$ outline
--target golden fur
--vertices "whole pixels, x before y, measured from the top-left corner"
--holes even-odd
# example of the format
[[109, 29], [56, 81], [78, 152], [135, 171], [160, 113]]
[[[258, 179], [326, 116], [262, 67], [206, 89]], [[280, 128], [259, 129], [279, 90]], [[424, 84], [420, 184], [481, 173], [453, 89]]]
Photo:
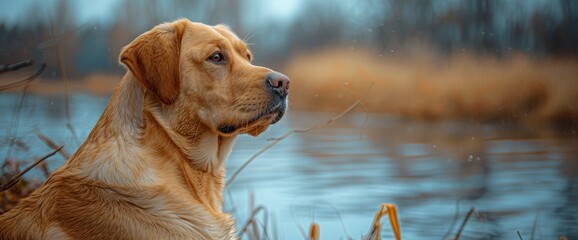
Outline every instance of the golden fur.
[[[119, 84], [103, 114], [86, 140], [69, 160], [49, 177], [44, 185], [19, 203], [14, 209], [0, 216], [0, 239], [235, 239], [234, 219], [222, 211], [224, 180], [224, 162], [228, 157], [237, 135], [247, 133], [256, 136], [281, 117], [286, 107], [286, 98], [274, 97], [264, 81], [274, 71], [250, 64], [252, 56], [245, 44], [224, 26], [209, 26], [182, 19], [174, 22], [161, 24], [138, 37], [121, 51], [120, 60], [127, 68], [127, 72]], [[227, 62], [220, 64], [207, 60], [215, 52], [222, 52]], [[220, 131], [222, 126], [235, 126], [227, 132]]]

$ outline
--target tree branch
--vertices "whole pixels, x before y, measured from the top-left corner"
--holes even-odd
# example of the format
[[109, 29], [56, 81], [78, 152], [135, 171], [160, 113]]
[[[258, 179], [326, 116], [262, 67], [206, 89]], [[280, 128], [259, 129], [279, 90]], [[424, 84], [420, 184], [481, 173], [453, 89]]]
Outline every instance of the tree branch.
[[33, 64], [33, 60], [32, 59], [28, 59], [28, 60], [21, 61], [13, 64], [0, 64], [0, 73], [4, 73], [10, 71], [15, 71], [21, 68], [30, 66]]
[[12, 88], [18, 87], [22, 85], [26, 84], [37, 78], [45, 69], [47, 64], [43, 63], [38, 70], [28, 77], [25, 78], [21, 80], [19, 80], [15, 82], [3, 85], [0, 85], [0, 91], [3, 91]]
[[314, 125], [306, 129], [293, 129], [288, 131], [280, 137], [271, 139], [268, 140], [273, 141], [256, 153], [244, 163], [236, 170], [226, 182], [225, 187], [229, 186], [236, 178], [240, 173], [246, 167], [259, 156], [266, 151], [284, 139], [288, 137], [294, 133], [304, 133], [308, 132], [312, 130], [321, 128], [335, 121], [343, 116], [352, 110], [359, 105], [360, 105], [365, 96], [367, 96], [367, 92], [370, 90], [374, 83], [371, 83], [367, 90], [362, 94], [360, 98], [347, 108], [343, 111], [325, 122]]
[[6, 191], [7, 190], [16, 184], [24, 174], [45, 160], [54, 155], [64, 147], [62, 146], [61, 146], [55, 150], [47, 155], [36, 161], [21, 172], [9, 180], [7, 183], [0, 186], [0, 192]]

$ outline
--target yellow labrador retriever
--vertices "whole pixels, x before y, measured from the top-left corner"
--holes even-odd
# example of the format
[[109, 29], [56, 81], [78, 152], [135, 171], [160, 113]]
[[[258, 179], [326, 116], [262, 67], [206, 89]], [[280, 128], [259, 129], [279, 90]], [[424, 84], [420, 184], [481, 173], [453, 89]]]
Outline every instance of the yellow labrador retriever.
[[173, 22], [161, 24], [138, 37], [121, 51], [120, 60], [127, 68], [127, 72], [112, 96], [110, 102], [87, 139], [67, 162], [47, 179], [46, 183], [27, 198], [23, 199], [14, 209], [0, 216], [0, 239], [235, 239], [235, 226], [233, 218], [222, 211], [224, 179], [224, 163], [228, 157], [237, 135], [246, 133], [255, 136], [281, 119], [286, 109], [289, 81], [286, 76], [266, 68], [252, 65], [252, 56], [245, 44], [224, 26], [209, 26], [184, 19]]

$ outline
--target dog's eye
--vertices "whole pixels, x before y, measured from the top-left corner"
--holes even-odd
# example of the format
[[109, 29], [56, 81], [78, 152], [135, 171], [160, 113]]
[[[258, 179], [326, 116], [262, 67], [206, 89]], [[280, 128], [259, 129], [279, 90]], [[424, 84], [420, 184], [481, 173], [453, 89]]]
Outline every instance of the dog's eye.
[[216, 52], [212, 54], [207, 60], [212, 62], [215, 63], [223, 63], [225, 62], [225, 58], [223, 54], [220, 52]]

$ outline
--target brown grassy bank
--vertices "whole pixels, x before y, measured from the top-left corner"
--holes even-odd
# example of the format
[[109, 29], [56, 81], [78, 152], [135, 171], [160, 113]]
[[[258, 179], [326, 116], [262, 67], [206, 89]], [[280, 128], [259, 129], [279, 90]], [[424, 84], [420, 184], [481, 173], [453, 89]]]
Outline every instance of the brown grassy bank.
[[[368, 111], [389, 113], [426, 120], [461, 119], [496, 122], [503, 121], [545, 124], [555, 124], [563, 127], [570, 126], [576, 130], [578, 123], [578, 59], [559, 59], [537, 60], [524, 55], [515, 55], [505, 59], [498, 59], [487, 57], [477, 57], [470, 54], [455, 54], [449, 57], [440, 58], [426, 52], [401, 57], [394, 54], [385, 54], [381, 57], [379, 51], [368, 49], [351, 50], [342, 48], [336, 48], [328, 50], [299, 54], [288, 61], [287, 67], [283, 70], [292, 80], [290, 99], [290, 108], [298, 110], [323, 110], [338, 111], [358, 99], [371, 83], [375, 83], [365, 98], [365, 105]], [[82, 91], [97, 95], [109, 95], [123, 76], [113, 74], [94, 74], [81, 79], [69, 79], [69, 92]], [[65, 93], [63, 82], [59, 80], [37, 79], [31, 83], [28, 91], [35, 93], [56, 95]], [[19, 87], [8, 91], [21, 91]], [[6, 82], [12, 81], [7, 77]]]
[[[68, 88], [69, 92], [84, 92], [99, 96], [112, 94], [117, 84], [119, 83], [123, 76], [119, 74], [95, 73], [82, 78], [68, 79]], [[42, 76], [37, 79], [31, 81], [27, 90], [30, 93], [42, 95], [61, 95], [66, 93], [64, 81], [60, 79], [54, 79], [42, 78]], [[17, 82], [24, 74], [19, 74], [15, 76], [7, 76], [2, 79], [5, 83]], [[23, 84], [21, 86], [5, 90], [5, 92], [21, 92]]]
[[406, 57], [391, 55], [381, 57], [377, 51], [367, 50], [334, 49], [298, 55], [289, 62], [286, 72], [292, 80], [291, 105], [293, 109], [320, 110], [334, 110], [342, 108], [359, 97], [362, 91], [374, 82], [373, 86], [369, 94], [365, 96], [367, 109], [374, 112], [387, 112], [420, 119], [433, 120], [441, 120], [451, 118], [460, 118], [479, 121], [496, 121], [505, 120], [518, 122], [575, 124], [578, 119], [578, 60], [536, 60], [523, 55], [518, 55], [505, 59], [475, 57], [468, 54], [457, 54], [447, 58], [437, 58], [432, 54], [417, 54]]

